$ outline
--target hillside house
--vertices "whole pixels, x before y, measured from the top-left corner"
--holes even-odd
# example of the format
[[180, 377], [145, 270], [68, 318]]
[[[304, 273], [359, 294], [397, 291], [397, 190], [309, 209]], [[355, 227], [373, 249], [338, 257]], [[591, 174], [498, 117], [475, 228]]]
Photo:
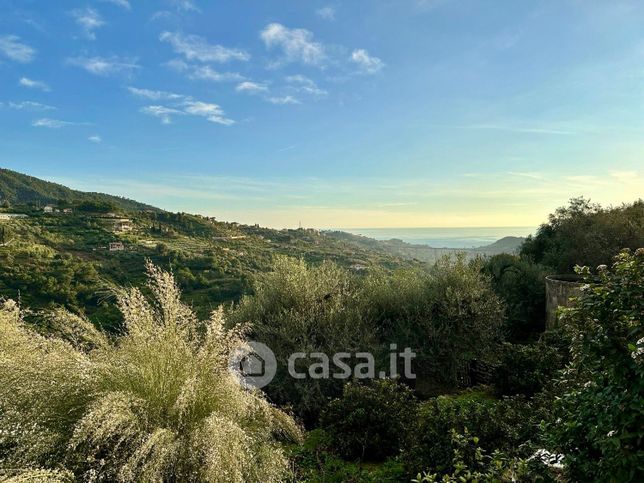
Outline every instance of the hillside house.
[[124, 244], [121, 242], [110, 242], [109, 245], [109, 251], [111, 252], [120, 251], [124, 251], [125, 249]]
[[47, 205], [43, 208], [43, 212], [46, 213], [54, 213], [55, 207], [51, 205]]
[[73, 212], [74, 211], [70, 208], [66, 208], [61, 211], [65, 214], [72, 214]]
[[134, 228], [130, 219], [119, 219], [115, 221], [114, 226], [114, 232], [119, 233], [127, 233], [133, 231]]

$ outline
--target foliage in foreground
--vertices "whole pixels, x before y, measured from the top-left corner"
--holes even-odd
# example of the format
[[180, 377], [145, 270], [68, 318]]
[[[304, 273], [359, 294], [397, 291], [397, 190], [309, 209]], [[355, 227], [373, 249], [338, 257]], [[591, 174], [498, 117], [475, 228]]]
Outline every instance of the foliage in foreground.
[[[571, 338], [571, 362], [559, 382], [562, 394], [555, 407], [556, 421], [547, 428], [554, 447], [565, 456], [564, 462], [570, 477], [576, 481], [642, 481], [644, 472], [644, 247], [634, 253], [624, 251], [618, 255], [612, 268], [599, 267], [599, 283], [586, 285], [575, 306], [564, 311], [562, 321]], [[578, 270], [589, 277], [590, 271], [586, 268]]]
[[481, 449], [490, 452], [498, 450], [510, 456], [529, 456], [533, 449], [530, 443], [535, 434], [539, 421], [535, 406], [530, 402], [520, 398], [493, 399], [487, 394], [475, 391], [469, 391], [457, 396], [441, 396], [419, 403], [418, 416], [402, 458], [407, 468], [415, 473], [420, 470], [433, 472], [439, 474], [447, 474], [453, 466], [454, 452], [460, 448], [452, 436], [454, 433], [462, 435], [469, 431], [481, 439]]
[[428, 473], [418, 474], [413, 483], [436, 483], [441, 482], [445, 483], [488, 482], [500, 483], [546, 481], [555, 481], [551, 476], [550, 471], [541, 461], [512, 458], [497, 450], [490, 454], [479, 446], [479, 437], [471, 436], [467, 430], [462, 434], [452, 431], [451, 436], [452, 444], [455, 448], [449, 473], [441, 475], [434, 473]]
[[407, 438], [410, 429], [416, 416], [416, 401], [411, 390], [403, 385], [391, 380], [380, 380], [367, 384], [351, 383], [344, 386], [343, 397], [331, 401], [323, 413], [321, 419], [321, 425], [329, 435], [335, 452], [345, 458], [375, 461], [397, 455]]
[[290, 417], [269, 405], [260, 393], [244, 391], [227, 369], [230, 352], [244, 343], [242, 330], [225, 331], [221, 311], [216, 311], [208, 321], [200, 323], [188, 307], [180, 303], [180, 294], [170, 274], [149, 265], [149, 288], [154, 298], [149, 302], [137, 288], [119, 293], [119, 305], [125, 319], [126, 333], [113, 340], [97, 330], [86, 320], [61, 311], [48, 317], [47, 325], [57, 333], [49, 338], [38, 335], [26, 325], [16, 304], [8, 300], [0, 308], [0, 470], [11, 476], [11, 469], [24, 468], [27, 472], [14, 476], [15, 481], [29, 481], [35, 467], [56, 475], [60, 481], [65, 481], [67, 469], [80, 479], [91, 481], [280, 481], [289, 469], [279, 440], [298, 439], [299, 430]]

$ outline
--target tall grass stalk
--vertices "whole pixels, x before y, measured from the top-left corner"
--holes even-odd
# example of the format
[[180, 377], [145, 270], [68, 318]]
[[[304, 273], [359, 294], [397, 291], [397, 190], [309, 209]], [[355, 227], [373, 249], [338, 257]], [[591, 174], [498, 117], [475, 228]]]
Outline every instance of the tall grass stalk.
[[189, 308], [180, 301], [180, 292], [171, 274], [148, 264], [149, 298], [136, 288], [118, 292], [119, 306], [126, 323], [122, 336], [110, 338], [84, 319], [61, 310], [48, 315], [41, 325], [47, 327], [47, 335], [38, 334], [23, 319], [19, 308], [13, 300], [0, 303], [0, 475], [17, 481], [36, 481], [31, 476], [52, 474], [52, 481], [67, 481], [71, 477], [83, 481], [203, 481], [216, 482], [281, 481], [287, 477], [288, 465], [280, 444], [300, 437], [299, 428], [289, 416], [269, 404], [259, 391], [250, 392], [242, 388], [228, 370], [228, 358], [232, 350], [244, 344], [244, 328], [225, 329], [222, 310], [215, 311], [209, 320], [200, 322]]

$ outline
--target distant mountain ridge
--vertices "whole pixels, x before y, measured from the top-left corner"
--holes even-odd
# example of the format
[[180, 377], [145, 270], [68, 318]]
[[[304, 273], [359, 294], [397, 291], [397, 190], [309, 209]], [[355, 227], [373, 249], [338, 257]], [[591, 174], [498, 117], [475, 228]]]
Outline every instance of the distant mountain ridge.
[[118, 208], [128, 211], [143, 211], [150, 210], [160, 212], [162, 209], [126, 198], [102, 193], [77, 191], [56, 183], [50, 182], [0, 167], [0, 203], [6, 201], [13, 205], [34, 203], [42, 205], [53, 204], [63, 201], [68, 203], [99, 202], [109, 203]]
[[399, 239], [378, 240], [362, 235], [357, 235], [341, 231], [327, 231], [327, 236], [358, 246], [405, 259], [432, 263], [444, 256], [463, 253], [470, 258], [478, 256], [491, 256], [503, 253], [516, 254], [525, 240], [523, 237], [507, 236], [500, 239], [491, 244], [474, 248], [454, 248], [434, 247], [427, 245], [408, 243]]

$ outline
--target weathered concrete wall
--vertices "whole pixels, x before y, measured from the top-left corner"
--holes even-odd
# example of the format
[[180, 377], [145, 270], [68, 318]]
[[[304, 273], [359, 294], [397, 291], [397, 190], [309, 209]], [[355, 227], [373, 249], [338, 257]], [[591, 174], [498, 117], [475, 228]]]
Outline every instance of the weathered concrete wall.
[[557, 307], [562, 306], [567, 307], [571, 305], [570, 299], [579, 295], [582, 284], [579, 280], [581, 279], [576, 275], [554, 275], [546, 277], [546, 329], [550, 329], [554, 328], [558, 325], [557, 314]]

